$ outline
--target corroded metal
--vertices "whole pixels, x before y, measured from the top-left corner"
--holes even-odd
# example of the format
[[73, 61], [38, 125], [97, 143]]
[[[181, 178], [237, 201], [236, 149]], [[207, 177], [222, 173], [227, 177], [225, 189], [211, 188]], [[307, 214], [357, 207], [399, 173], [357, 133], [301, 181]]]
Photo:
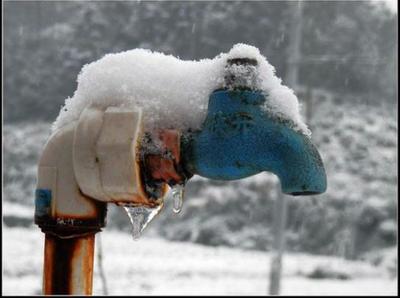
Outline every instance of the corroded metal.
[[107, 210], [107, 206], [106, 203], [97, 201], [82, 195], [94, 206], [93, 212], [84, 216], [78, 216], [75, 214], [61, 213], [55, 212], [52, 215], [50, 211], [42, 213], [37, 212], [38, 208], [35, 211], [34, 221], [41, 229], [43, 233], [50, 234], [63, 238], [71, 238], [84, 235], [92, 234], [100, 231], [105, 226], [105, 222]]
[[94, 253], [95, 235], [93, 234], [75, 238], [63, 239], [53, 235], [46, 234], [45, 240], [44, 261], [43, 286], [43, 294], [48, 295], [92, 295]]
[[140, 167], [141, 171], [141, 180], [145, 186], [146, 194], [150, 198], [158, 198], [164, 195], [168, 185], [172, 186], [178, 184], [184, 184], [192, 175], [185, 171], [182, 165], [181, 154], [181, 135], [179, 131], [171, 129], [165, 129], [160, 131], [155, 137], [159, 139], [160, 146], [154, 146], [154, 136], [148, 135], [143, 139], [141, 151], [141, 163]]

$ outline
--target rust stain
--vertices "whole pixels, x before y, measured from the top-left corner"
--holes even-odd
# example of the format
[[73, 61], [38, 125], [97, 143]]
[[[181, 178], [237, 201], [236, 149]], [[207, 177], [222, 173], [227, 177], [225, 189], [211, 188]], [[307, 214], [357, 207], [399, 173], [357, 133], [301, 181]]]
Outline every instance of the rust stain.
[[[141, 143], [143, 139], [145, 134], [143, 129], [137, 139], [137, 143], [135, 147], [135, 157], [136, 155], [135, 164], [135, 169], [137, 180], [136, 182], [138, 190], [138, 194], [134, 195], [127, 203], [136, 203], [140, 205], [145, 205], [151, 207], [157, 206], [161, 203], [156, 200], [150, 198], [146, 190], [145, 180], [145, 176], [143, 164], [143, 159], [144, 155], [142, 149], [142, 143]], [[162, 190], [163, 195], [166, 193], [167, 189], [165, 186]], [[125, 202], [124, 200], [119, 200], [116, 204], [118, 205]]]
[[156, 180], [168, 181], [172, 180], [177, 182], [177, 183], [181, 182], [182, 178], [176, 171], [174, 161], [170, 159], [165, 159], [164, 157], [157, 155], [148, 155], [146, 159], [147, 170], [151, 173], [152, 178]]
[[184, 171], [181, 161], [181, 134], [178, 130], [172, 129], [164, 129], [159, 132], [160, 139], [163, 145], [164, 154], [157, 156], [152, 155], [148, 155], [145, 159], [145, 163], [150, 169], [146, 169], [155, 180], [159, 179], [167, 184], [172, 185], [185, 183], [187, 179], [191, 177], [188, 173]]
[[176, 130], [169, 129], [165, 129], [160, 132], [160, 140], [163, 141], [165, 151], [166, 150], [170, 150], [173, 157], [176, 163], [180, 163], [180, 133]]
[[45, 243], [44, 262], [43, 287], [43, 291], [44, 295], [61, 294], [67, 295], [76, 294], [91, 295], [92, 291], [94, 251], [94, 242], [95, 234], [75, 238], [63, 239], [46, 233]]
[[79, 240], [76, 244], [72, 256], [71, 265], [72, 271], [70, 283], [70, 288], [72, 293], [79, 293], [88, 295], [92, 295], [93, 270], [94, 256], [94, 243], [95, 235], [89, 235], [87, 236], [78, 238]]
[[[160, 205], [162, 201], [162, 199], [151, 199], [146, 196], [137, 194], [133, 196], [129, 199], [123, 199], [113, 200], [113, 202], [117, 205], [134, 204], [132, 205], [147, 206], [151, 208], [152, 208], [156, 207]], [[163, 195], [167, 191], [167, 187], [166, 184], [163, 190]]]

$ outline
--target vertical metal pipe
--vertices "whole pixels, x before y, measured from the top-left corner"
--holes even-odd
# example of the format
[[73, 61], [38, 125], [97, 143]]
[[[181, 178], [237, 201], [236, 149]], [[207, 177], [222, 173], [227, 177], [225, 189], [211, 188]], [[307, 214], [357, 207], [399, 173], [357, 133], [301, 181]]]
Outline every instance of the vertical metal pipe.
[[92, 295], [93, 274], [94, 252], [95, 235], [94, 234], [73, 238], [63, 239], [50, 234], [46, 234], [45, 239], [44, 262], [43, 287], [43, 294], [48, 295], [60, 294], [69, 295]]

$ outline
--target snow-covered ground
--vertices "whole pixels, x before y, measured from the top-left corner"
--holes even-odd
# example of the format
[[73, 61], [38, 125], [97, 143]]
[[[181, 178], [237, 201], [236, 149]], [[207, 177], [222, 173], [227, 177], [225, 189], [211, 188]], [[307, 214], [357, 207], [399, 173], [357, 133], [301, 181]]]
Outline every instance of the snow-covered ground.
[[[239, 249], [203, 246], [197, 244], [167, 241], [155, 238], [144, 237], [138, 241], [133, 241], [129, 234], [107, 229], [100, 234], [103, 250], [104, 267], [110, 294], [123, 295], [261, 295], [267, 294], [270, 254], [259, 251], [248, 251]], [[363, 262], [344, 261], [338, 258], [305, 254], [291, 254], [285, 254], [282, 287], [282, 294], [305, 295], [397, 295], [397, 279], [390, 279], [383, 269]], [[44, 235], [36, 228], [13, 228], [3, 227], [3, 295], [19, 295], [40, 294], [41, 288], [42, 260]], [[329, 268], [344, 273], [351, 278], [346, 280], [334, 279], [312, 279], [305, 276], [317, 268]], [[94, 294], [103, 294], [101, 281], [96, 263], [94, 281]]]
[[[397, 182], [396, 178], [397, 144], [397, 118], [387, 111], [352, 105], [335, 106], [329, 103], [319, 103], [317, 116], [314, 120], [313, 136], [323, 157], [329, 179], [329, 190], [315, 201], [305, 197], [293, 202], [293, 212], [288, 224], [288, 241], [291, 250], [316, 251], [339, 256], [348, 243], [345, 231], [356, 231], [357, 257], [369, 259], [371, 263], [346, 261], [331, 257], [320, 257], [309, 254], [285, 254], [282, 294], [307, 295], [352, 295], [397, 294], [396, 279], [391, 279], [388, 275], [396, 276], [397, 268], [396, 238], [397, 228]], [[232, 294], [265, 295], [268, 289], [269, 253], [237, 249], [239, 247], [260, 248], [271, 247], [271, 205], [274, 192], [270, 190], [275, 182], [264, 176], [256, 176], [222, 185], [196, 179], [190, 180], [183, 211], [175, 217], [169, 208], [145, 231], [144, 238], [137, 242], [133, 241], [128, 234], [116, 232], [111, 227], [124, 227], [129, 221], [118, 213], [109, 212], [108, 227], [101, 235], [104, 247], [104, 263], [110, 294], [144, 295], [167, 294]], [[3, 294], [39, 294], [41, 285], [43, 242], [43, 236], [37, 227], [32, 226], [33, 207], [38, 155], [49, 134], [50, 123], [26, 123], [5, 126], [4, 141], [3, 244]], [[237, 248], [221, 248], [149, 238], [150, 234], [170, 239], [231, 246]], [[337, 276], [346, 276], [351, 279], [311, 279], [306, 276], [320, 271]], [[94, 294], [103, 294], [97, 267], [95, 267]], [[382, 267], [372, 267], [371, 262]]]

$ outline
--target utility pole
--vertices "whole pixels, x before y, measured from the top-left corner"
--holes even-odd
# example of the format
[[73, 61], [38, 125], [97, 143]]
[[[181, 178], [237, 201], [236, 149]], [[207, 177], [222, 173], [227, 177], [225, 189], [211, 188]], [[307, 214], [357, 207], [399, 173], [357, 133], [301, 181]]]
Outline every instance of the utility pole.
[[[272, 258], [271, 263], [270, 275], [269, 294], [272, 295], [279, 295], [281, 286], [282, 260], [285, 244], [285, 228], [287, 216], [287, 196], [281, 192], [278, 185], [278, 194], [275, 202], [274, 215], [274, 241]], [[301, 0], [290, 2], [290, 4], [292, 11], [292, 17], [290, 29], [289, 42], [288, 68], [286, 82], [289, 87], [296, 89], [298, 85], [298, 69], [301, 58], [301, 54], [300, 50], [302, 35], [302, 22], [303, 4]]]
[[[285, 243], [284, 230], [285, 230], [287, 206], [287, 199], [285, 195], [278, 189], [278, 193], [274, 205], [274, 219], [273, 229], [274, 237], [273, 252], [271, 258], [270, 272], [269, 295], [279, 295], [280, 291], [282, 264], [282, 259]], [[277, 186], [279, 188], [279, 182]]]
[[202, 45], [201, 40], [202, 42], [202, 37], [204, 29], [204, 18], [207, 12], [204, 10], [207, 10], [209, 4], [206, 2], [191, 2], [190, 5], [192, 20], [193, 21], [191, 29], [191, 43], [190, 41], [191, 49], [191, 59], [199, 59], [199, 53], [201, 53]]
[[303, 7], [303, 3], [301, 0], [290, 2], [292, 13], [292, 17], [289, 38], [289, 45], [288, 68], [286, 80], [287, 85], [295, 89], [298, 85], [298, 69], [299, 63], [301, 59], [301, 48], [300, 50], [302, 35], [302, 29]]

